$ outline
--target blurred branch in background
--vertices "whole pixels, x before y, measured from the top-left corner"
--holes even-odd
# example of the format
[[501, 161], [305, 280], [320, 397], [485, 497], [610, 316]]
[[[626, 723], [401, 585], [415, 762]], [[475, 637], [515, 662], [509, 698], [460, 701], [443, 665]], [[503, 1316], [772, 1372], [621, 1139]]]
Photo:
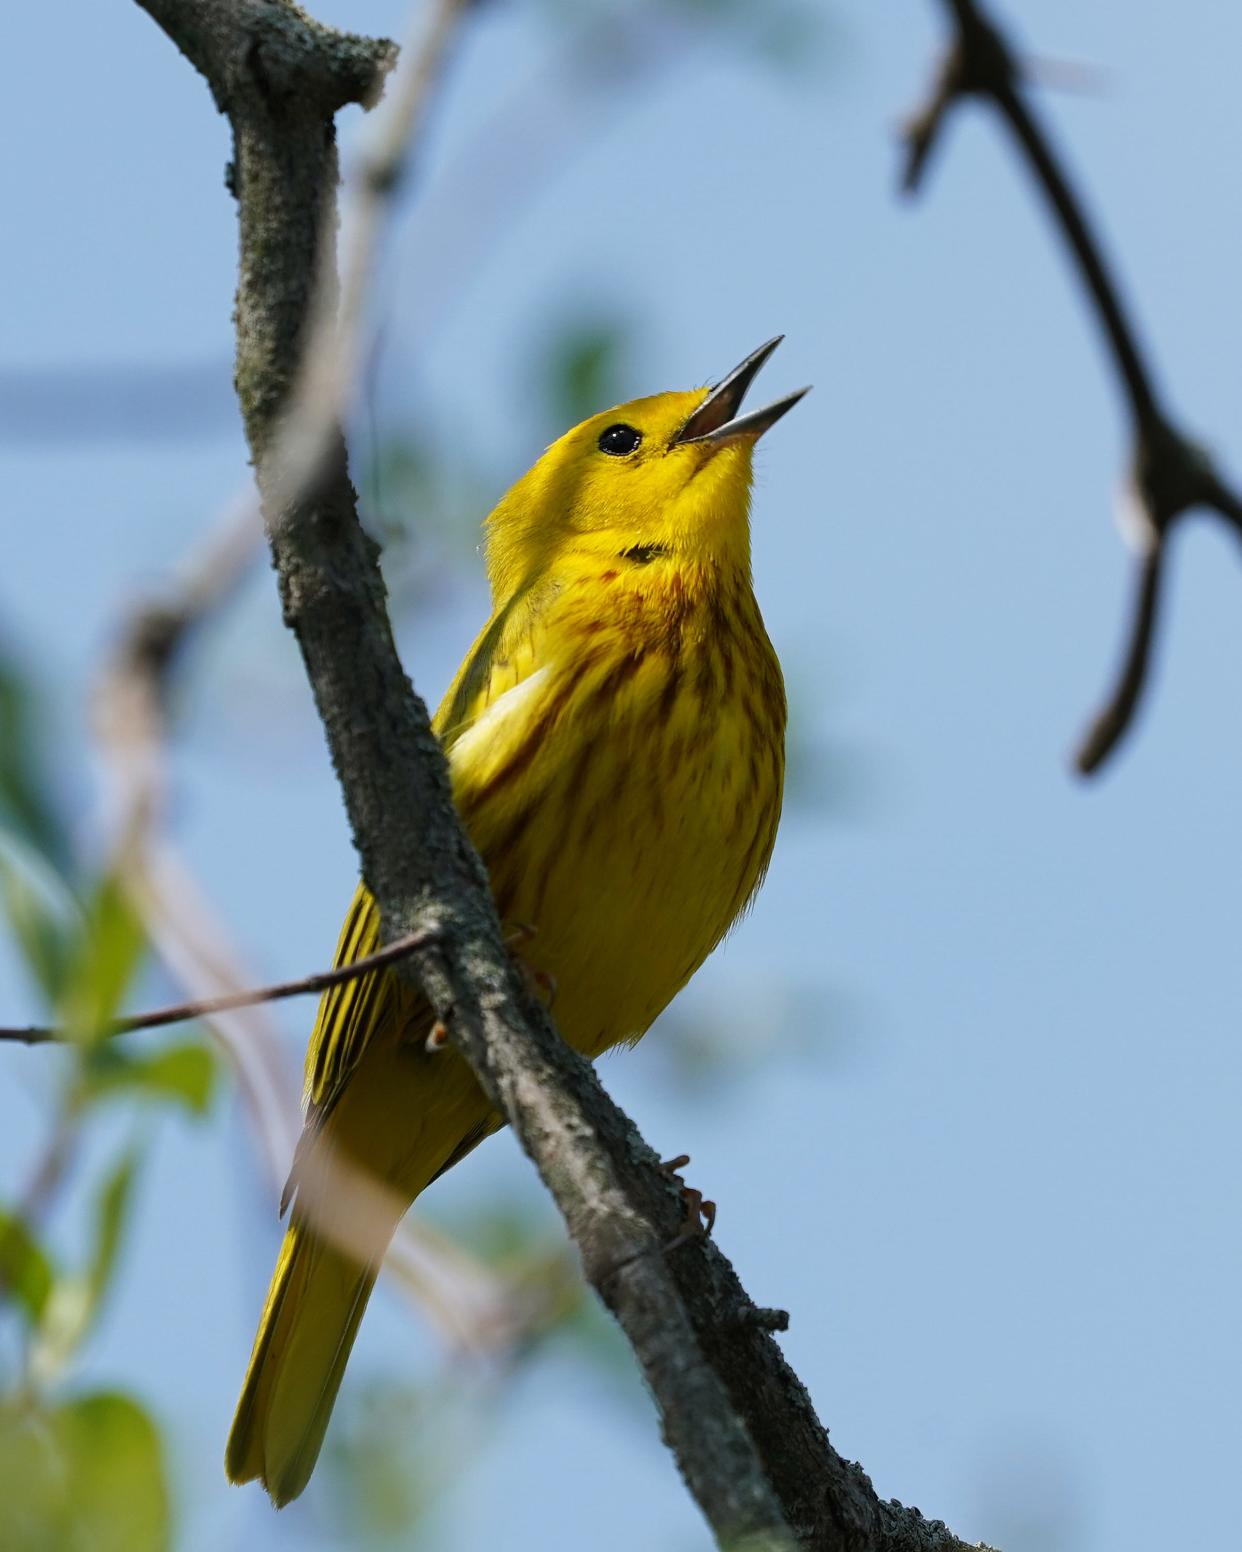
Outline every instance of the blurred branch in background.
[[1147, 683], [1169, 536], [1176, 521], [1193, 508], [1211, 509], [1242, 538], [1242, 496], [1218, 471], [1204, 446], [1181, 431], [1164, 406], [1131, 316], [1080, 199], [1024, 91], [1026, 75], [1013, 48], [978, 0], [941, 0], [955, 33], [924, 105], [908, 119], [904, 134], [906, 153], [903, 187], [907, 193], [918, 189], [949, 114], [962, 99], [978, 96], [999, 111], [1050, 205], [1106, 339], [1130, 414], [1132, 445], [1123, 516], [1128, 537], [1137, 550], [1128, 643], [1116, 686], [1076, 751], [1075, 765], [1083, 775], [1100, 769], [1128, 731]]
[[[160, 598], [138, 609], [126, 624], [97, 687], [95, 727], [110, 783], [117, 872], [165, 965], [193, 996], [193, 1004], [168, 1010], [167, 1021], [201, 1017], [230, 1063], [269, 1179], [277, 1195], [283, 1187], [300, 1129], [300, 1079], [287, 1062], [276, 1027], [253, 1005], [257, 999], [238, 953], [165, 828], [167, 708], [172, 677], [196, 634], [230, 603], [262, 549], [262, 527], [256, 497], [249, 491], [223, 513], [176, 583]], [[363, 330], [362, 307], [384, 222], [403, 170], [411, 158], [419, 126], [464, 0], [446, 0], [421, 36], [362, 169], [363, 190], [355, 205], [350, 267], [342, 295], [352, 309], [338, 329], [328, 300], [321, 300], [314, 337], [319, 355], [336, 360], [335, 369], [306, 385], [300, 411], [313, 420], [309, 436], [297, 432], [296, 455], [308, 477], [318, 460], [313, 438], [324, 436], [351, 390], [346, 360], [356, 363]], [[479, 1353], [523, 1339], [529, 1325], [545, 1319], [539, 1303], [524, 1289], [519, 1296], [498, 1274], [415, 1219], [406, 1218], [384, 1263], [396, 1282], [450, 1342]], [[337, 978], [332, 972], [269, 990], [280, 996], [315, 990]], [[105, 1033], [121, 1032], [119, 1026], [152, 1027], [149, 1016], [111, 1022]], [[321, 289], [326, 299], [336, 297], [334, 268]], [[386, 959], [410, 952], [409, 943], [390, 945]]]

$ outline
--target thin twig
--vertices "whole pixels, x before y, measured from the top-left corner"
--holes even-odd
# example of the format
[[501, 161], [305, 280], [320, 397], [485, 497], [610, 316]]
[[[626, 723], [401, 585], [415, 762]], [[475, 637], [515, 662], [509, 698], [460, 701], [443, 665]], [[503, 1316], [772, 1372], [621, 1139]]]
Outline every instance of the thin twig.
[[[236, 1009], [321, 991], [391, 965], [437, 941], [438, 933], [433, 929], [424, 929], [395, 940], [373, 953], [327, 971], [315, 973], [295, 980], [196, 1001], [188, 1001], [140, 1014], [124, 1016], [109, 1020], [103, 1033], [109, 1037], [162, 1027], [231, 1011]], [[71, 1036], [66, 1030], [52, 1026], [0, 1027], [0, 1040], [33, 1045], [69, 1040]]]
[[1164, 409], [1138, 338], [1138, 331], [1078, 194], [1022, 89], [1022, 76], [1015, 52], [978, 0], [942, 0], [956, 34], [935, 78], [926, 104], [908, 119], [904, 133], [906, 157], [902, 186], [909, 193], [919, 187], [950, 110], [964, 97], [975, 96], [991, 102], [1006, 122], [1050, 205], [1106, 339], [1132, 421], [1131, 492], [1148, 537], [1139, 558], [1133, 608], [1120, 678], [1078, 749], [1074, 765], [1084, 775], [1098, 770], [1131, 726], [1149, 677], [1157, 595], [1167, 535], [1173, 524], [1193, 507], [1213, 510], [1242, 538], [1242, 497], [1223, 479], [1198, 441], [1184, 434]]
[[1137, 570], [1137, 584], [1126, 656], [1112, 697], [1089, 728], [1075, 756], [1076, 767], [1084, 776], [1093, 773], [1116, 746], [1134, 714], [1147, 675], [1164, 574], [1165, 544], [1158, 539], [1140, 560]]

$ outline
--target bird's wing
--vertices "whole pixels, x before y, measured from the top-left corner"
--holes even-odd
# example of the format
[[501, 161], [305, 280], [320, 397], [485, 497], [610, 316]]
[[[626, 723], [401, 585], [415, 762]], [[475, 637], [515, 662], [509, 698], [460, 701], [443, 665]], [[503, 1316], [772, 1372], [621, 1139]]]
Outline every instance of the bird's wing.
[[499, 698], [519, 685], [541, 667], [540, 624], [546, 599], [534, 587], [521, 590], [498, 609], [470, 649], [434, 718], [434, 727], [452, 763], [452, 752], [457, 742]]
[[[304, 1096], [306, 1116], [279, 1208], [283, 1215], [295, 1195], [306, 1154], [321, 1130], [372, 1034], [388, 1016], [399, 989], [395, 979], [387, 973], [374, 971], [328, 988], [322, 996], [306, 1055]], [[365, 884], [359, 882], [338, 941], [334, 967], [340, 967], [375, 952], [379, 946], [379, 911]], [[411, 1019], [417, 1018], [417, 1010], [411, 1007]]]
[[[323, 1114], [356, 1064], [369, 1034], [387, 1010], [390, 979], [377, 971], [329, 987], [321, 998], [316, 1023], [308, 1047], [305, 1074], [305, 1094], [309, 1112]], [[379, 911], [365, 884], [358, 884], [337, 944], [334, 969], [376, 952], [380, 946]]]
[[[323, 995], [307, 1051], [305, 1071], [306, 1124], [282, 1200], [282, 1212], [296, 1191], [299, 1167], [376, 1030], [394, 1016], [413, 1032], [423, 1023], [430, 1029], [431, 1012], [424, 999], [384, 969], [329, 987]], [[437, 713], [434, 724], [452, 764], [454, 747], [465, 733], [478, 726], [488, 712], [504, 712], [499, 703], [535, 674], [539, 666], [535, 624], [538, 611], [528, 593], [519, 595], [495, 614], [473, 645]], [[380, 945], [379, 910], [364, 883], [359, 884], [342, 929], [333, 965], [340, 967], [377, 951]]]

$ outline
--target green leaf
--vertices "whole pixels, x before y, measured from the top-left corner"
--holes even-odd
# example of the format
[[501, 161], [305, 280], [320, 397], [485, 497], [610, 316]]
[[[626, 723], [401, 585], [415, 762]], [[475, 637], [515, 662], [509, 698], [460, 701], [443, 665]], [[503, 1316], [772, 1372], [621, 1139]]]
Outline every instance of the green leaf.
[[93, 1219], [93, 1243], [86, 1267], [72, 1275], [61, 1275], [51, 1287], [30, 1352], [30, 1372], [38, 1384], [46, 1389], [63, 1369], [90, 1332], [114, 1275], [141, 1155], [134, 1149], [127, 1151], [105, 1177], [95, 1199]]
[[34, 707], [38, 701], [9, 653], [0, 648], [0, 818], [31, 847], [59, 867], [68, 865], [69, 847], [64, 823], [48, 799], [55, 786], [41, 758], [40, 739]]
[[85, 926], [69, 967], [60, 1007], [60, 1016], [71, 1035], [85, 1041], [100, 1038], [115, 1014], [138, 968], [147, 941], [144, 930], [114, 871], [104, 873], [85, 909]]
[[87, 1277], [88, 1298], [87, 1321], [92, 1320], [106, 1292], [115, 1269], [117, 1255], [132, 1201], [133, 1189], [141, 1156], [137, 1149], [130, 1149], [118, 1162], [105, 1179], [96, 1199], [94, 1219], [94, 1242]]
[[55, 1439], [54, 1424], [47, 1414], [14, 1405], [0, 1406], [0, 1487], [5, 1545], [15, 1552], [61, 1552], [68, 1545], [63, 1533], [66, 1514], [67, 1481]]
[[10, 1408], [0, 1412], [0, 1501], [3, 1505], [2, 1542], [6, 1552], [167, 1552], [172, 1540], [171, 1515], [162, 1442], [153, 1420], [131, 1397], [103, 1392], [85, 1395], [46, 1411]]
[[88, 1099], [116, 1094], [176, 1102], [192, 1115], [203, 1116], [210, 1105], [216, 1073], [216, 1064], [209, 1050], [200, 1044], [185, 1041], [147, 1054], [133, 1055], [111, 1043], [98, 1045], [89, 1055], [82, 1075], [81, 1094]]
[[66, 883], [43, 856], [10, 831], [0, 830], [0, 899], [10, 929], [34, 982], [50, 1003], [62, 992], [74, 938], [80, 918], [77, 905]]
[[0, 1208], [0, 1290], [22, 1307], [32, 1327], [40, 1321], [55, 1280], [55, 1274], [51, 1260], [34, 1236], [28, 1224], [20, 1217]]
[[91, 1552], [162, 1552], [171, 1545], [171, 1515], [162, 1444], [158, 1431], [150, 1416], [131, 1398], [115, 1393], [99, 1393], [82, 1397], [61, 1409], [58, 1431], [70, 1466], [77, 1534], [75, 1546]]

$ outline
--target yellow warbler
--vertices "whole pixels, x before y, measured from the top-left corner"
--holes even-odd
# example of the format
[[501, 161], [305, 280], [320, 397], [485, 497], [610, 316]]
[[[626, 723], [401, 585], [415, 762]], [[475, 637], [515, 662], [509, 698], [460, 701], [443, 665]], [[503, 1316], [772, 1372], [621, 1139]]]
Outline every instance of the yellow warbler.
[[[783, 795], [785, 700], [780, 670], [752, 591], [748, 528], [753, 444], [806, 390], [739, 417], [742, 396], [780, 337], [752, 354], [714, 388], [645, 397], [592, 417], [562, 436], [502, 500], [486, 523], [493, 615], [466, 658], [434, 721], [450, 764], [456, 805], [487, 866], [501, 919], [535, 928], [520, 954], [533, 971], [556, 982], [555, 1018], [566, 1040], [589, 1056], [640, 1037], [718, 943], [757, 890], [772, 851]], [[460, 1055], [426, 1048], [432, 1015], [421, 997], [385, 970], [336, 986], [324, 993], [306, 1060], [307, 1121], [285, 1197], [294, 1203], [227, 1447], [226, 1470], [236, 1483], [259, 1477], [278, 1507], [301, 1493], [315, 1464], [352, 1344], [388, 1241], [411, 1200], [501, 1124]], [[347, 963], [378, 948], [377, 907], [360, 885], [341, 934], [336, 963]]]

